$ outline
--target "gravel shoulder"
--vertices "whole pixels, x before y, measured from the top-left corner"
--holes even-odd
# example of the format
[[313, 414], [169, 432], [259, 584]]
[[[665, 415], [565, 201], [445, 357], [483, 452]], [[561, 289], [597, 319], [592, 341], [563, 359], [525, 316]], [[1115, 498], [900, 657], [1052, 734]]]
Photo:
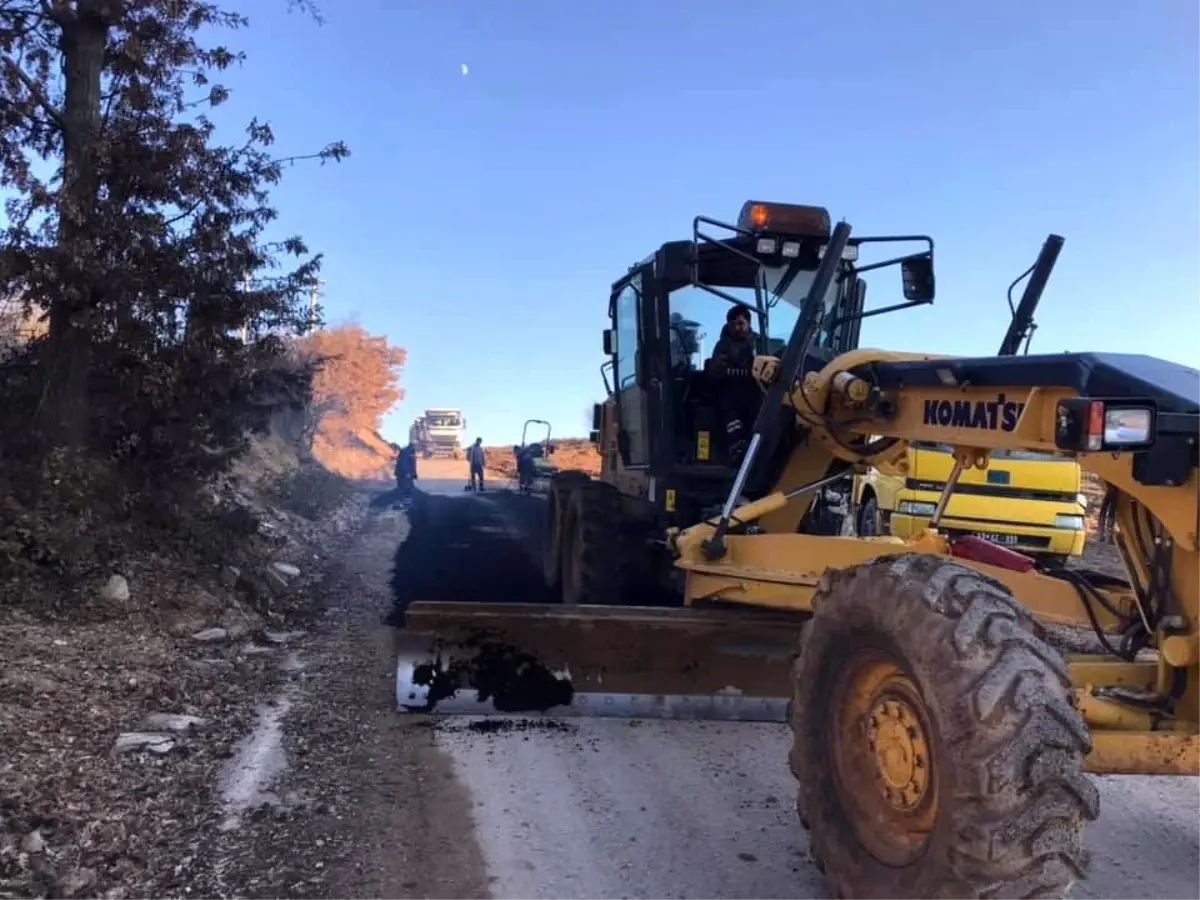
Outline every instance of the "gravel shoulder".
[[486, 871], [473, 835], [469, 794], [456, 781], [449, 757], [437, 747], [428, 723], [396, 716], [393, 701], [393, 630], [382, 623], [392, 604], [392, 559], [409, 534], [408, 516], [385, 496], [377, 501], [358, 540], [329, 574], [323, 587], [323, 614], [311, 637], [294, 649], [290, 681], [274, 696], [274, 707], [284, 706], [276, 752], [281, 766], [266, 773], [257, 801], [231, 830], [217, 808], [194, 855], [205, 864], [196, 867], [188, 892], [202, 896], [287, 897], [488, 897]]

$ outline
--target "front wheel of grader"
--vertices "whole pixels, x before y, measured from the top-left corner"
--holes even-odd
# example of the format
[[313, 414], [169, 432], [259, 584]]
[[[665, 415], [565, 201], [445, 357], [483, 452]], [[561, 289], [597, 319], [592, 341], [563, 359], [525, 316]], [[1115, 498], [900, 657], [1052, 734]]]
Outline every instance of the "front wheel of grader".
[[584, 472], [570, 470], [555, 473], [551, 478], [546, 504], [542, 545], [542, 558], [544, 582], [556, 600], [562, 598], [562, 586], [564, 531], [567, 515], [567, 502], [573, 488], [590, 481], [590, 477]]
[[814, 616], [802, 635], [793, 673], [791, 769], [799, 782], [798, 813], [810, 836], [811, 853], [835, 897], [957, 898], [1061, 896], [1084, 874], [1086, 859], [1081, 832], [1098, 814], [1098, 791], [1081, 769], [1092, 742], [1086, 724], [1073, 705], [1066, 665], [1027, 610], [999, 583], [943, 557], [905, 553], [825, 575], [814, 602]]
[[572, 486], [567, 496], [561, 526], [562, 584], [562, 602], [567, 605], [621, 605], [625, 583], [623, 553], [621, 496], [612, 485], [599, 481], [589, 481]]

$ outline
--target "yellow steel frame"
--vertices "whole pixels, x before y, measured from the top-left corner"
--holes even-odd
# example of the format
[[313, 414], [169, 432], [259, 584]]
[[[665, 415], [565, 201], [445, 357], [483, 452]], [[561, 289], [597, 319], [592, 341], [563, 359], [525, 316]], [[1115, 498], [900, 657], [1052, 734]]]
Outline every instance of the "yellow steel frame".
[[[670, 535], [679, 566], [686, 572], [685, 600], [689, 605], [717, 601], [786, 610], [810, 610], [820, 577], [826, 569], [852, 566], [886, 554], [910, 552], [949, 553], [947, 540], [932, 529], [905, 542], [891, 537], [866, 539], [795, 534], [795, 529], [811, 501], [808, 494], [789, 501], [784, 492], [823, 476], [832, 457], [861, 466], [887, 464], [901, 451], [895, 447], [870, 459], [845, 446], [850, 438], [870, 435], [951, 444], [964, 464], [985, 468], [992, 449], [1055, 451], [1056, 407], [1060, 400], [1078, 395], [1071, 389], [1050, 385], [1033, 388], [985, 389], [971, 386], [901, 390], [874, 397], [870, 385], [848, 372], [867, 363], [947, 358], [861, 349], [840, 356], [819, 373], [810, 373], [787, 400], [810, 431], [806, 444], [788, 463], [773, 494], [737, 509], [739, 522], [757, 522], [767, 533], [725, 537], [726, 554], [712, 561], [701, 546], [715, 531], [714, 522], [701, 523]], [[1080, 464], [1119, 491], [1115, 520], [1120, 533], [1133, 536], [1142, 526], [1134, 513], [1136, 502], [1161, 522], [1171, 556], [1171, 588], [1181, 607], [1182, 630], [1154, 635], [1155, 660], [1131, 663], [1091, 657], [1068, 660], [1080, 707], [1093, 732], [1094, 748], [1087, 765], [1094, 772], [1200, 773], [1200, 487], [1194, 470], [1185, 486], [1147, 486], [1132, 477], [1132, 453], [1080, 453]], [[1089, 624], [1074, 588], [1063, 580], [1033, 572], [1021, 573], [967, 560], [962, 562], [1004, 583], [1041, 621], [1073, 625]], [[1001, 393], [1025, 406], [1013, 430], [944, 427], [924, 423], [924, 408], [927, 401], [995, 401]], [[1126, 686], [1153, 688], [1166, 694], [1181, 669], [1187, 685], [1169, 717], [1157, 716], [1096, 689]], [[1137, 597], [1131, 590], [1104, 590], [1113, 607], [1133, 616], [1139, 613]], [[755, 361], [755, 374], [764, 387], [778, 376], [778, 359], [761, 357]], [[1147, 562], [1134, 555], [1131, 577], [1144, 585], [1148, 580]], [[1116, 626], [1114, 617], [1098, 607], [1099, 624], [1107, 630]]]

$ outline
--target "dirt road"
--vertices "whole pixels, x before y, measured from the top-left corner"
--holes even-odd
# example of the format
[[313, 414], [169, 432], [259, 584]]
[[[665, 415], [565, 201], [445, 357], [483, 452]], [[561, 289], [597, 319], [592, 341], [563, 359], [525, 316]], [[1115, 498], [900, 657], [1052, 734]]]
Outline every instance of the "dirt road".
[[[396, 597], [401, 605], [420, 599], [531, 600], [543, 596], [524, 534], [538, 518], [541, 500], [501, 492], [467, 496], [459, 466], [425, 464], [421, 470], [422, 496], [408, 515], [379, 498], [371, 527], [330, 582], [326, 626], [296, 653], [297, 678], [280, 723], [283, 770], [267, 787], [268, 802], [200, 849], [213, 876], [191, 890], [207, 896], [572, 897], [822, 897], [825, 885], [810, 863], [794, 813], [794, 787], [785, 765], [787, 735], [782, 726], [606, 720], [494, 720], [403, 717], [392, 711], [391, 629], [381, 625]], [[1199, 779], [1100, 778], [1104, 813], [1090, 833], [1094, 875], [1074, 892], [1080, 897], [1200, 897], [1197, 810]]]

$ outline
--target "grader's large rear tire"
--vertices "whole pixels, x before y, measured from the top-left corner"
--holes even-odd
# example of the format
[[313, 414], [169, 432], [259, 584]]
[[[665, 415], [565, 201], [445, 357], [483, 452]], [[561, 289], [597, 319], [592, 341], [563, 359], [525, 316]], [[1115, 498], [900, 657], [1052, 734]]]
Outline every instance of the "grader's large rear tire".
[[589, 481], [574, 486], [569, 493], [565, 509], [562, 579], [562, 601], [568, 605], [619, 605], [623, 601], [624, 573], [621, 496], [614, 486], [601, 481]]
[[1062, 896], [1083, 873], [1087, 861], [1080, 832], [1098, 813], [1098, 791], [1081, 769], [1092, 739], [1072, 701], [1066, 666], [1031, 616], [1001, 584], [942, 557], [906, 553], [825, 575], [814, 602], [814, 617], [802, 635], [793, 678], [791, 769], [799, 782], [798, 813], [810, 836], [813, 857], [828, 879], [832, 897], [956, 898]]
[[544, 522], [542, 549], [543, 577], [546, 585], [556, 599], [561, 599], [563, 560], [562, 548], [566, 542], [564, 538], [564, 527], [567, 523], [566, 507], [571, 490], [575, 487], [591, 480], [587, 474], [579, 471], [565, 471], [556, 473], [551, 477]]

